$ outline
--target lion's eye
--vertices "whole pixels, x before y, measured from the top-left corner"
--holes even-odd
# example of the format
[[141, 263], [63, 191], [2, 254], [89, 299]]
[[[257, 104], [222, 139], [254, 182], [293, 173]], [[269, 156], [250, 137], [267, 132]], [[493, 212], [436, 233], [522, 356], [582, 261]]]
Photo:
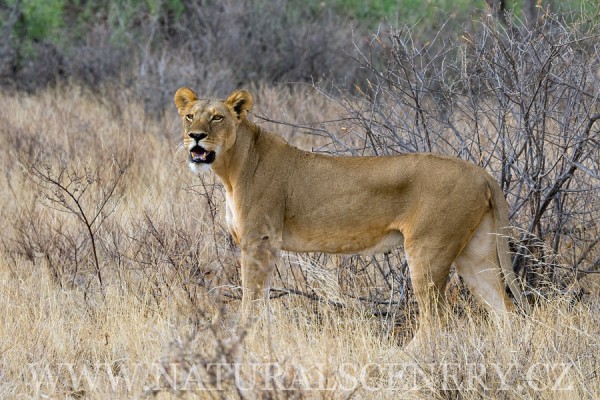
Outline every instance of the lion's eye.
[[217, 122], [223, 121], [224, 117], [220, 115], [216, 115], [212, 117], [212, 121]]
[[192, 115], [194, 114], [187, 114], [185, 117], [187, 121], [192, 122], [194, 116]]

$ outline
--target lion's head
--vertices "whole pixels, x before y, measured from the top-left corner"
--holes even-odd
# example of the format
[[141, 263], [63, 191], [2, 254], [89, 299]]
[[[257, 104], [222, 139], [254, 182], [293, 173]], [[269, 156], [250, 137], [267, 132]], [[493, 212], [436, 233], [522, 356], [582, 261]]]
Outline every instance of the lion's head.
[[185, 87], [178, 89], [174, 97], [174, 102], [183, 121], [183, 130], [184, 148], [189, 151], [190, 168], [196, 172], [200, 166], [209, 166], [217, 160], [219, 156], [233, 145], [236, 139], [236, 128], [246, 116], [253, 103], [252, 97], [249, 92], [241, 90], [233, 92], [226, 101], [198, 99], [194, 91]]

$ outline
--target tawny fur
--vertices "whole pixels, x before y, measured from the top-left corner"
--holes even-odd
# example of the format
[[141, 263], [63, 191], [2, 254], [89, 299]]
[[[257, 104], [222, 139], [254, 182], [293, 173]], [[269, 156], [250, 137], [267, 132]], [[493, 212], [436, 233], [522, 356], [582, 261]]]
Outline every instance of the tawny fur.
[[[440, 309], [450, 268], [453, 263], [476, 298], [498, 315], [514, 309], [504, 290], [503, 275], [515, 297], [527, 307], [511, 267], [507, 238], [508, 208], [498, 183], [480, 167], [460, 159], [427, 153], [380, 157], [335, 157], [305, 152], [291, 146], [275, 134], [265, 131], [245, 118], [252, 105], [252, 97], [247, 91], [236, 91], [226, 100], [200, 100], [189, 88], [180, 88], [173, 98], [183, 121], [184, 146], [188, 151], [197, 144], [216, 153], [215, 161], [209, 166], [225, 186], [228, 228], [241, 249], [243, 297], [242, 308], [245, 315], [253, 313], [253, 304], [268, 295], [268, 288], [275, 261], [280, 251], [343, 253], [372, 253], [385, 252], [404, 244], [412, 282], [423, 320]], [[197, 142], [190, 134], [207, 135]], [[199, 166], [191, 163], [192, 170]]]

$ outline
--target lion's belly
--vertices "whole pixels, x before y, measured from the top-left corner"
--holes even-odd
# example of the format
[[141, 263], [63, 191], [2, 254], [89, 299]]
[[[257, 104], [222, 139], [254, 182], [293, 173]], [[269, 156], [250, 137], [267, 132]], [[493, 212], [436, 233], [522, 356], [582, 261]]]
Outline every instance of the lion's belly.
[[320, 252], [342, 254], [373, 254], [386, 253], [403, 245], [403, 236], [398, 230], [392, 230], [376, 232], [358, 232], [339, 234], [330, 233], [325, 231], [317, 232], [305, 232], [293, 231], [284, 229], [283, 236], [283, 244], [282, 248], [285, 250], [299, 252]]

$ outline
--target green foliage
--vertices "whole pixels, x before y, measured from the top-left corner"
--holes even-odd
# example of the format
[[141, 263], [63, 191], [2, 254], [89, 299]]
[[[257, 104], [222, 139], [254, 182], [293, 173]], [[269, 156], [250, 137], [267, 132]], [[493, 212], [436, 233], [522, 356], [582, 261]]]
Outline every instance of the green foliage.
[[400, 6], [401, 2], [392, 0], [335, 0], [336, 5], [341, 11], [358, 20], [367, 21], [372, 21], [387, 17], [395, 14]]
[[411, 24], [421, 21], [428, 23], [434, 23], [439, 17], [448, 16], [452, 13], [469, 11], [468, 10], [474, 8], [481, 8], [485, 4], [483, 0], [460, 0], [456, 1], [442, 0], [431, 0], [427, 1], [417, 0], [333, 0], [334, 5], [340, 12], [345, 14], [356, 20], [369, 24], [377, 23], [383, 19], [390, 19], [394, 21], [398, 18], [402, 23]]
[[[385, 18], [393, 22], [397, 20], [403, 24], [410, 25], [418, 23], [429, 26], [438, 25], [451, 17], [457, 18], [459, 23], [467, 21], [470, 17], [473, 10], [485, 10], [488, 6], [485, 0], [360, 0], [329, 0], [316, 3], [333, 7], [338, 12], [345, 15], [361, 24], [372, 25], [378, 23]], [[542, 9], [546, 11], [549, 6], [551, 11], [560, 13], [575, 11], [580, 11], [585, 15], [598, 14], [599, 0], [567, 0], [559, 2], [543, 0], [541, 4]], [[522, 16], [529, 0], [508, 0], [506, 9], [518, 16]]]
[[[63, 13], [65, 5], [65, 0], [21, 0], [21, 18], [15, 28], [19, 32], [21, 37], [27, 40], [39, 40], [48, 39], [54, 42], [59, 42], [61, 30], [63, 26]], [[14, 0], [10, 2], [14, 5]]]
[[[541, 9], [536, 6], [536, 9], [540, 9], [540, 13], [549, 10], [552, 12], [562, 13], [579, 12], [583, 15], [592, 15], [598, 12], [598, 8], [600, 4], [599, 0], [573, 0], [551, 1], [545, 0], [540, 2]], [[522, 16], [531, 0], [512, 0], [507, 2], [507, 8], [513, 15]]]
[[[0, 83], [23, 84], [29, 88], [38, 87], [66, 76], [95, 84], [106, 78], [115, 76], [142, 60], [144, 73], [166, 73], [164, 61], [178, 50], [194, 57], [188, 61], [188, 67], [197, 62], [204, 68], [210, 67], [199, 60], [208, 53], [222, 65], [218, 69], [223, 81], [239, 83], [264, 79], [300, 81], [334, 75], [347, 82], [361, 79], [343, 58], [357, 44], [353, 40], [377, 29], [379, 24], [394, 26], [410, 26], [415, 41], [428, 36], [444, 23], [451, 37], [457, 38], [482, 14], [473, 10], [486, 10], [486, 0], [305, 0], [301, 2], [280, 0], [249, 0], [244, 2], [207, 0], [0, 0]], [[589, 21], [593, 25], [598, 18], [598, 0], [566, 0], [560, 4], [552, 1], [552, 12], [574, 11], [572, 19], [565, 13], [560, 16], [566, 21]], [[507, 7], [519, 20], [532, 0], [508, 0]], [[247, 69], [235, 68], [244, 59]], [[541, 0], [543, 6], [552, 0]], [[149, 71], [147, 63], [154, 65]], [[159, 54], [165, 59], [154, 58]]]
[[91, 2], [83, 0], [20, 0], [17, 5], [17, 0], [8, 0], [6, 6], [0, 6], [0, 15], [5, 22], [13, 7], [17, 6], [20, 15], [18, 23], [14, 25], [14, 30], [21, 42], [26, 43], [36, 40], [54, 43], [63, 43], [68, 39], [79, 39], [98, 18], [106, 18], [115, 35], [115, 42], [123, 41], [126, 32], [132, 32], [140, 25], [141, 19], [148, 18], [179, 18], [185, 9], [183, 0], [104, 0]]
[[[46, 40], [56, 44], [68, 38], [79, 38], [98, 17], [106, 19], [114, 34], [114, 43], [122, 43], [133, 35], [145, 18], [178, 21], [186, 8], [184, 0], [102, 0], [93, 2], [82, 0], [20, 0], [20, 18], [14, 29], [19, 37], [26, 42], [33, 40]], [[301, 23], [303, 18], [311, 17], [324, 11], [332, 11], [353, 20], [360, 26], [372, 27], [382, 20], [386, 19], [393, 23], [397, 21], [409, 25], [418, 23], [429, 26], [436, 25], [452, 16], [458, 16], [458, 24], [466, 20], [474, 9], [486, 9], [485, 0], [342, 0], [307, 0], [303, 2], [288, 2], [285, 8], [290, 23]], [[580, 10], [590, 15], [598, 11], [598, 0], [569, 0], [552, 4], [554, 11], [565, 11]], [[527, 0], [513, 0], [508, 2], [508, 9], [518, 15], [522, 15]], [[8, 0], [4, 7], [0, 6], [0, 17], [4, 21], [17, 0]], [[248, 3], [249, 12], [268, 6], [268, 1], [256, 0]], [[217, 7], [219, 2], [205, 1], [207, 7]], [[543, 0], [542, 6], [548, 2]]]

